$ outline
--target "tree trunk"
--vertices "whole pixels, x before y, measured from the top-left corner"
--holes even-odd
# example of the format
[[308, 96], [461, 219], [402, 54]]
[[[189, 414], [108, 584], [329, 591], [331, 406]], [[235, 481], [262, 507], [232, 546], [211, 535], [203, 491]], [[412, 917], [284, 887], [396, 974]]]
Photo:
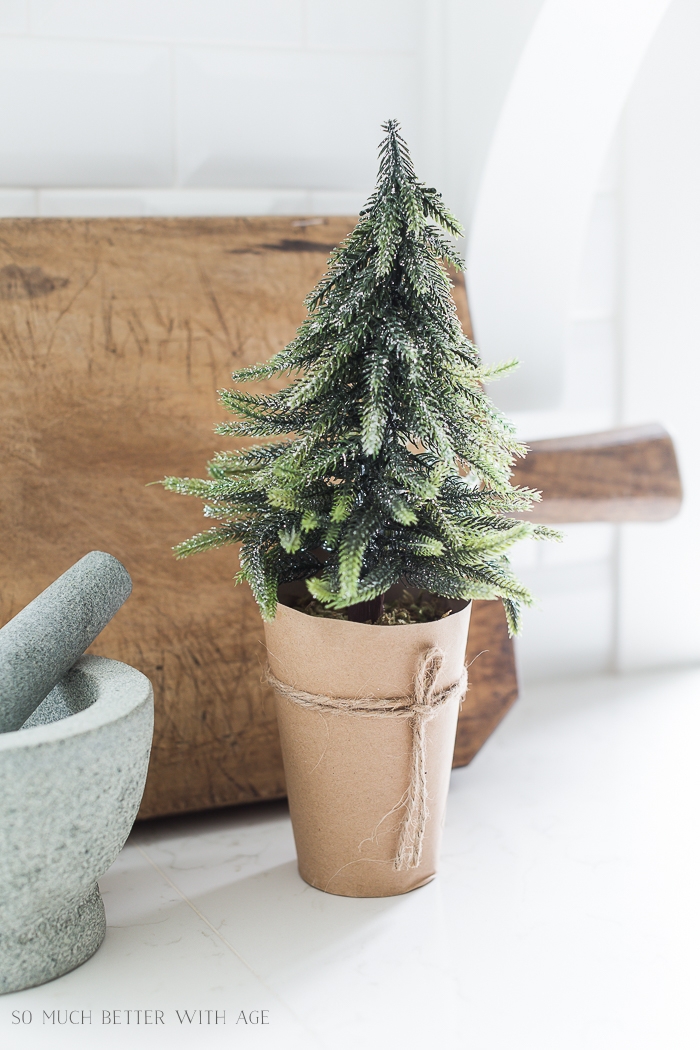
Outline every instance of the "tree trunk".
[[369, 623], [376, 624], [383, 614], [384, 610], [385, 594], [383, 594], [372, 600], [358, 603], [352, 606], [347, 607], [348, 619], [352, 622]]

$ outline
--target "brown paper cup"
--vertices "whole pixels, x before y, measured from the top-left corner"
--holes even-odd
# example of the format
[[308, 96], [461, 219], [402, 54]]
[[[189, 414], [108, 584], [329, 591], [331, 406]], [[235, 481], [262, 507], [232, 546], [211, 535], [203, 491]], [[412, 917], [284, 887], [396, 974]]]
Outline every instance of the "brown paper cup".
[[[409, 784], [412, 741], [411, 720], [393, 717], [377, 719], [347, 713], [309, 710], [276, 693], [276, 705], [291, 814], [301, 877], [314, 887], [334, 894], [357, 897], [379, 897], [405, 893], [430, 881], [436, 873], [454, 746], [459, 703], [455, 700], [444, 705], [427, 724], [428, 817], [420, 866], [407, 871], [393, 870], [404, 809], [401, 803]], [[386, 698], [412, 694], [415, 670], [422, 654], [435, 645], [445, 652], [445, 660], [435, 686], [444, 690], [458, 680], [463, 669], [471, 605], [463, 602], [445, 602], [454, 611], [449, 617], [432, 623], [385, 627], [314, 617], [279, 603], [274, 621], [264, 624], [271, 672], [282, 682], [309, 693], [352, 698]]]

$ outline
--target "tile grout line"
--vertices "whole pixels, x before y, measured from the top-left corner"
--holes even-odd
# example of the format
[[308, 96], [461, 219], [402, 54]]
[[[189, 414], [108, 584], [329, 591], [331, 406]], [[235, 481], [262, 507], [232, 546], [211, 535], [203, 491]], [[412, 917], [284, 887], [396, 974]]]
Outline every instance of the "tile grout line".
[[264, 52], [306, 55], [367, 55], [379, 57], [393, 56], [413, 58], [415, 54], [415, 47], [396, 47], [386, 46], [368, 47], [332, 44], [304, 44], [301, 38], [298, 42], [246, 41], [205, 37], [193, 39], [180, 36], [141, 36], [95, 35], [87, 36], [74, 34], [58, 35], [47, 32], [42, 33], [29, 30], [25, 32], [11, 31], [0, 31], [0, 40], [25, 40], [31, 42], [38, 41], [52, 43], [120, 45], [138, 47], [156, 47], [181, 46], [190, 50], [201, 49], [219, 50], [224, 49], [246, 52]]
[[201, 912], [186, 896], [172, 880], [150, 857], [141, 846], [135, 843], [136, 848], [148, 862], [164, 879], [175, 891], [180, 897], [211, 930], [222, 942], [250, 971], [261, 983], [265, 984], [262, 978], [257, 974], [253, 968]]
[[274, 998], [284, 1006], [305, 1031], [317, 1040], [319, 1036], [312, 1029], [308, 1028], [306, 1024], [283, 998], [276, 992], [267, 983], [223, 935], [182, 891], [160, 866], [154, 861], [140, 845], [134, 843], [135, 847], [153, 868], [191, 909], [200, 919], [220, 940], [249, 971]]

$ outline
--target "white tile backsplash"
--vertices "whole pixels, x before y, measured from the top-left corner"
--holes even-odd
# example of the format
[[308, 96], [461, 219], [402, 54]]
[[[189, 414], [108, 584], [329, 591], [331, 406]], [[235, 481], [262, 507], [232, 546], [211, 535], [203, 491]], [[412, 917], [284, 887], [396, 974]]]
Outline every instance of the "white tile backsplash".
[[[614, 662], [616, 600], [615, 581], [617, 551], [615, 526], [606, 523], [576, 524], [563, 524], [564, 542], [533, 544], [522, 556], [516, 553], [512, 563], [536, 597], [536, 608], [525, 613], [523, 635], [518, 641], [519, 662], [525, 681], [611, 669]], [[525, 440], [610, 429], [617, 424], [619, 408], [618, 256], [620, 222], [617, 189], [619, 148], [616, 142], [611, 149], [594, 202], [578, 278], [572, 297], [572, 309], [564, 348], [565, 378], [563, 398], [557, 411], [514, 414], [519, 431]]]
[[525, 579], [537, 596], [536, 607], [523, 612], [523, 635], [515, 641], [519, 667], [524, 683], [569, 675], [585, 675], [609, 670], [612, 657], [614, 603], [610, 577], [610, 566], [606, 563], [599, 563], [568, 574], [559, 568], [546, 574], [538, 573], [535, 579]]
[[595, 320], [573, 320], [569, 326], [565, 351], [565, 370], [563, 407], [573, 412], [585, 412], [590, 416], [589, 429], [604, 429], [613, 425], [615, 418], [617, 395], [616, 389], [618, 364], [616, 323], [614, 318]]
[[168, 52], [164, 47], [90, 42], [59, 42], [24, 39], [0, 39], [0, 96], [5, 100], [0, 157], [0, 186], [110, 186], [157, 185], [172, 181], [171, 95]]
[[11, 217], [31, 217], [38, 214], [38, 201], [36, 192], [32, 190], [14, 190], [10, 189], [0, 190], [0, 217], [6, 218]]
[[610, 193], [618, 192], [621, 184], [623, 166], [622, 161], [624, 150], [621, 134], [617, 133], [611, 143], [599, 177], [598, 188], [598, 193]]
[[523, 611], [523, 634], [516, 641], [519, 669], [525, 683], [574, 674], [586, 674], [610, 670], [613, 656], [615, 598], [613, 585], [614, 571], [615, 526], [605, 523], [575, 524], [558, 526], [564, 537], [562, 543], [526, 541], [514, 549], [511, 560], [515, 573], [531, 591], [535, 600], [534, 606]]
[[540, 542], [533, 539], [525, 539], [513, 547], [508, 555], [510, 563], [514, 571], [518, 574], [525, 570], [532, 569], [538, 564], [540, 555]]
[[564, 537], [562, 542], [543, 542], [539, 544], [540, 556], [540, 564], [545, 567], [552, 567], [609, 563], [614, 551], [615, 526], [610, 523], [568, 523], [558, 527]]
[[134, 190], [56, 190], [38, 190], [38, 214], [42, 217], [136, 217], [156, 214], [150, 205], [148, 191]]
[[43, 36], [142, 40], [143, 39], [227, 42], [239, 45], [274, 46], [300, 46], [302, 38], [302, 0], [98, 0], [32, 0], [32, 31]]
[[598, 193], [594, 200], [584, 252], [582, 257], [573, 310], [573, 316], [578, 319], [609, 318], [616, 314], [617, 300], [618, 229], [617, 217], [618, 201], [614, 192]]
[[29, 28], [29, 17], [28, 0], [0, 0], [0, 33], [7, 34], [22, 34], [27, 32]]
[[315, 0], [306, 0], [307, 14], [307, 41], [311, 47], [386, 50], [411, 50], [416, 48], [420, 41], [420, 17], [422, 4], [417, 0]]
[[700, 387], [700, 341], [698, 333], [698, 288], [700, 284], [700, 103], [700, 7], [692, 0], [677, 0], [671, 6], [648, 53], [630, 97], [624, 123], [624, 222], [625, 226], [623, 316], [624, 419], [631, 423], [655, 418], [669, 429], [675, 442], [684, 489], [684, 502], [680, 515], [672, 521], [624, 526], [621, 545], [619, 665], [625, 670], [700, 661], [700, 549], [697, 524], [700, 517], [700, 458], [698, 454], [698, 391]]
[[141, 189], [130, 190], [93, 190], [47, 189], [38, 191], [36, 196], [30, 192], [16, 191], [17, 198], [8, 196], [7, 205], [0, 191], [0, 214], [30, 215], [36, 212], [23, 209], [38, 207], [37, 214], [47, 217], [169, 216], [284, 215], [356, 215], [366, 199], [363, 194], [352, 192], [309, 192], [301, 190], [161, 189]]
[[408, 134], [415, 123], [415, 65], [409, 56], [387, 54], [251, 52], [232, 49], [177, 48], [178, 146], [179, 179], [184, 186], [279, 187], [313, 190], [359, 190], [369, 194], [374, 183], [381, 121], [393, 116], [403, 118]]

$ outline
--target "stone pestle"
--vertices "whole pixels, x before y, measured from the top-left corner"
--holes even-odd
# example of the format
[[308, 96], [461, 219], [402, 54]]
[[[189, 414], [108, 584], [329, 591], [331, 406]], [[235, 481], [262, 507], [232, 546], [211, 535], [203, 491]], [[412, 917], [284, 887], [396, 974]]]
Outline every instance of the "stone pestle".
[[83, 557], [40, 594], [0, 630], [0, 732], [12, 732], [21, 727], [112, 618], [131, 593], [132, 583], [126, 568], [113, 556], [99, 551], [92, 551]]

